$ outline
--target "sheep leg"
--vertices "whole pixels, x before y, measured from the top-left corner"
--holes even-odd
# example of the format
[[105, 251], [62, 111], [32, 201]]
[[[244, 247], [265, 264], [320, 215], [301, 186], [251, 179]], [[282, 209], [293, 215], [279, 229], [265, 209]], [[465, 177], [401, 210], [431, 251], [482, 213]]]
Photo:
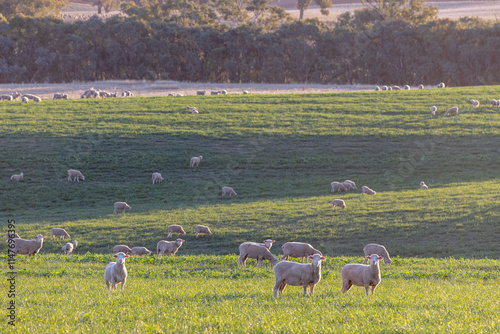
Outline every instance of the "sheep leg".
[[105, 279], [105, 283], [108, 291], [109, 289], [110, 291], [110, 282], [106, 280]]
[[284, 260], [282, 259], [288, 260], [288, 255], [286, 255], [284, 254], [280, 260], [280, 262]]
[[276, 281], [275, 285], [273, 289], [273, 295], [276, 297], [278, 291], [280, 291], [280, 289], [282, 282]]
[[121, 291], [124, 291], [124, 287], [126, 282], [126, 278], [125, 277], [121, 283]]
[[353, 285], [349, 282], [347, 282], [343, 284], [341, 291], [343, 293], [347, 293], [350, 289], [352, 286]]
[[373, 285], [371, 288], [371, 292], [373, 296], [374, 292], [374, 291], [377, 285]]
[[369, 295], [369, 289], [370, 289], [369, 285], [365, 285], [364, 288], [365, 286], [365, 291], [366, 295]]
[[172, 232], [168, 232], [167, 237], [168, 239], [172, 234]]
[[311, 284], [309, 285], [310, 287], [310, 294], [312, 295], [314, 290], [315, 284]]
[[279, 289], [280, 293], [281, 294], [282, 294], [286, 286], [286, 282], [284, 281], [282, 281], [282, 282]]

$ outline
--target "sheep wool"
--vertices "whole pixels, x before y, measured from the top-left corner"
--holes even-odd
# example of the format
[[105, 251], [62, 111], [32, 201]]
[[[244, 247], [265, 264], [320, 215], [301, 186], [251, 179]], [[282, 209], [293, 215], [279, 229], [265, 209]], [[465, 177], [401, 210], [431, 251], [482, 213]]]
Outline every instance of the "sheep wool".
[[322, 255], [322, 253], [311, 245], [307, 243], [297, 242], [287, 242], [282, 245], [283, 255], [280, 261], [286, 260], [290, 257], [296, 258], [300, 258], [301, 262], [308, 261], [309, 256], [312, 256], [316, 254]]
[[367, 256], [370, 260], [370, 265], [358, 264], [348, 264], [343, 267], [341, 271], [342, 287], [341, 289], [342, 293], [346, 293], [353, 285], [358, 286], [364, 286], [366, 295], [368, 295], [370, 287], [373, 296], [376, 287], [381, 281], [380, 269], [379, 264], [380, 257], [376, 254], [374, 254]]
[[127, 275], [128, 275], [127, 270], [125, 266], [125, 259], [129, 257], [130, 256], [121, 252], [113, 255], [113, 257], [116, 258], [116, 262], [110, 262], [105, 268], [105, 272], [104, 277], [106, 286], [108, 290], [115, 290], [118, 283], [121, 283], [121, 291], [123, 291], [126, 283]]
[[281, 294], [287, 285], [298, 286], [302, 286], [304, 291], [305, 296], [307, 293], [307, 287], [310, 286], [310, 294], [313, 294], [315, 285], [321, 280], [321, 261], [326, 259], [318, 253], [307, 258], [312, 259], [311, 264], [306, 264], [287, 261], [278, 262], [273, 269], [275, 276], [275, 285], [273, 289], [273, 294], [276, 298], [277, 293]]

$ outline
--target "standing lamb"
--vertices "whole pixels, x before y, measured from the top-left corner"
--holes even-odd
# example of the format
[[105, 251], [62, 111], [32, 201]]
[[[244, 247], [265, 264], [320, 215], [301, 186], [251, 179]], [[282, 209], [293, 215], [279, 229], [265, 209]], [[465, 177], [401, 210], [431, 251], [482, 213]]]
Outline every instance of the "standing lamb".
[[363, 186], [362, 189], [362, 194], [375, 195], [376, 193], [375, 191], [366, 186]]
[[172, 225], [168, 226], [168, 233], [167, 238], [171, 237], [173, 233], [177, 233], [177, 237], [181, 234], [185, 235], [187, 233], [183, 230], [182, 226], [178, 225]]
[[76, 249], [78, 242], [76, 239], [73, 243], [67, 242], [62, 248], [62, 252], [63, 250], [64, 255], [68, 255], [73, 252], [74, 249]]
[[161, 174], [162, 173], [156, 172], [155, 171], [152, 175], [152, 182], [153, 184], [158, 183], [159, 183], [164, 180], [164, 179]]
[[318, 253], [314, 255], [307, 257], [313, 261], [309, 264], [305, 264], [287, 261], [283, 261], [275, 265], [273, 269], [275, 276], [275, 285], [273, 289], [273, 294], [276, 298], [277, 293], [283, 294], [282, 293], [287, 284], [294, 286], [303, 286], [304, 294], [305, 296], [307, 293], [307, 287], [310, 286], [310, 294], [313, 294], [315, 285], [321, 280], [321, 261], [326, 259]]
[[[352, 189], [357, 190], [356, 184], [353, 181], [349, 180], [345, 180], [345, 181], [341, 183], [349, 189]], [[347, 187], [347, 185], [350, 185], [350, 187]]]
[[304, 262], [304, 258], [308, 263], [308, 257], [316, 254], [323, 255], [319, 250], [313, 248], [313, 246], [307, 243], [297, 242], [287, 242], [282, 245], [283, 255], [280, 261], [286, 260], [290, 257], [297, 258], [301, 258], [301, 262]]
[[127, 271], [125, 265], [125, 259], [129, 257], [129, 255], [120, 252], [112, 256], [117, 259], [116, 262], [110, 262], [105, 268], [105, 272], [104, 277], [106, 286], [108, 290], [115, 290], [118, 283], [121, 283], [121, 291], [123, 291], [126, 283], [127, 275]]
[[431, 106], [431, 114], [434, 115], [436, 114], [437, 108], [436, 106]]
[[131, 208], [127, 203], [123, 202], [115, 202], [114, 205], [114, 212], [112, 213], [116, 214], [118, 210], [123, 210], [123, 212], [124, 214], [126, 210], [131, 210]]
[[68, 182], [71, 181], [78, 181], [78, 183], [80, 179], [83, 180], [85, 180], [85, 178], [82, 173], [78, 170], [72, 169], [70, 169], [67, 171], [68, 175]]
[[420, 188], [418, 189], [427, 190], [428, 188], [428, 187], [423, 180], [422, 182], [421, 180], [420, 184]]
[[15, 174], [11, 176], [10, 180], [22, 181], [24, 176], [24, 173], [22, 172], [19, 174]]
[[393, 262], [390, 258], [389, 254], [385, 247], [383, 245], [375, 244], [367, 244], [363, 249], [366, 258], [365, 259], [363, 263], [363, 265], [367, 263], [369, 259], [369, 255], [376, 254], [381, 257], [386, 265], [389, 265]]
[[197, 92], [196, 90], [196, 95], [205, 95], [206, 93], [206, 91], [204, 90], [198, 90]]
[[179, 238], [180, 239], [178, 239], [174, 241], [168, 241], [162, 240], [157, 243], [157, 255], [159, 258], [161, 254], [166, 254], [170, 256], [175, 256], [176, 253], [185, 241]]
[[14, 242], [14, 248], [12, 249], [12, 253], [15, 254], [31, 256], [35, 256], [39, 251], [42, 247], [43, 243], [43, 239], [47, 237], [39, 234], [32, 240], [28, 240], [17, 238], [12, 239]]
[[332, 202], [332, 210], [336, 210], [337, 207], [344, 209], [346, 208], [346, 206], [345, 202], [341, 199], [334, 199]]
[[21, 99], [22, 103], [28, 103], [29, 101], [29, 99], [25, 96], [24, 95]]
[[438, 88], [445, 88], [445, 83], [442, 82], [438, 84], [437, 87]]
[[448, 115], [457, 114], [458, 116], [458, 107], [452, 107], [450, 108], [449, 108], [445, 114], [445, 116], [450, 116]]
[[370, 261], [370, 265], [358, 264], [348, 264], [343, 267], [341, 271], [342, 285], [341, 291], [344, 293], [348, 292], [352, 285], [360, 286], [364, 286], [366, 294], [368, 296], [370, 285], [371, 287], [372, 296], [376, 287], [381, 281], [379, 262], [382, 258], [375, 254], [372, 254], [367, 257]]
[[424, 89], [424, 85], [422, 84], [421, 84], [417, 87], [420, 89]]
[[192, 168], [199, 165], [201, 160], [203, 159], [203, 156], [199, 156], [197, 157], [192, 157], [190, 160], [190, 168]]
[[500, 101], [495, 99], [491, 99], [490, 104], [491, 107], [498, 106], [500, 105]]
[[61, 238], [59, 239], [64, 239], [65, 237], [70, 238], [70, 235], [62, 228], [52, 228], [51, 231], [51, 239], [55, 238], [54, 237], [54, 236], [58, 236]]
[[197, 225], [195, 228], [196, 236], [197, 239], [199, 234], [207, 235], [211, 235], [212, 233], [209, 228], [209, 227], [201, 225]]
[[53, 98], [53, 100], [60, 99], [66, 99], [68, 98], [67, 94], [61, 93], [54, 93]]
[[332, 193], [336, 191], [340, 192], [343, 191], [347, 191], [348, 189], [343, 183], [335, 182], [331, 182], [331, 191]]
[[473, 104], [471, 105], [476, 108], [479, 107], [479, 103], [480, 105], [479, 101], [475, 100], [474, 101], [473, 99], [469, 101]]
[[409, 90], [412, 88], [408, 85], [405, 85], [404, 88], [405, 90]]
[[145, 247], [133, 247], [131, 250], [131, 254], [134, 255], [150, 255], [151, 253], [152, 252]]
[[257, 265], [260, 266], [263, 262], [263, 260], [267, 260], [274, 266], [279, 262], [277, 258], [272, 255], [267, 247], [263, 245], [250, 242], [243, 242], [239, 247], [239, 251], [240, 255], [238, 261], [238, 266], [246, 266], [246, 262], [247, 258], [257, 259]]
[[234, 190], [234, 189], [230, 187], [225, 186], [223, 187], [222, 188], [222, 196], [227, 195], [225, 194], [229, 194], [229, 196], [235, 195], [236, 197], [237, 193]]

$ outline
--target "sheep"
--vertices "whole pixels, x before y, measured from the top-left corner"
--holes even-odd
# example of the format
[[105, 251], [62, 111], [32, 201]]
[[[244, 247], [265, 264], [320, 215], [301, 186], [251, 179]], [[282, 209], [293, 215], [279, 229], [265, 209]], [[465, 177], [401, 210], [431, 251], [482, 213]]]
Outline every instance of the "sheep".
[[310, 294], [312, 295], [316, 284], [321, 280], [321, 261], [326, 259], [319, 254], [317, 254], [307, 257], [313, 261], [309, 264], [298, 263], [289, 261], [284, 261], [275, 265], [273, 269], [275, 276], [275, 285], [273, 289], [273, 294], [276, 298], [277, 293], [283, 294], [282, 293], [287, 284], [294, 286], [302, 286], [304, 291], [305, 296], [307, 293], [307, 287], [310, 286]]
[[60, 99], [66, 99], [68, 98], [67, 94], [59, 93], [54, 93], [53, 98], [53, 100]]
[[211, 91], [211, 95], [220, 95], [221, 93], [221, 91]]
[[34, 101], [35, 102], [40, 102], [42, 99], [39, 97], [35, 95], [29, 94], [24, 94], [23, 98], [24, 97], [25, 97]]
[[5, 242], [8, 242], [9, 239], [19, 238], [19, 239], [21, 238], [18, 234], [14, 232], [15, 233], [9, 233], [9, 232], [5, 234], [5, 238], [6, 238]]
[[21, 99], [22, 103], [28, 103], [29, 101], [30, 100], [26, 97], [24, 95]]
[[436, 114], [437, 108], [436, 106], [431, 106], [431, 114], [434, 116]]
[[14, 248], [12, 249], [12, 253], [21, 255], [34, 256], [39, 252], [43, 245], [43, 239], [47, 237], [39, 234], [32, 240], [28, 240], [17, 238], [12, 239], [14, 242]]
[[120, 252], [127, 254], [132, 252], [131, 248], [126, 245], [117, 245], [113, 247], [113, 254], [116, 254]]
[[4, 94], [0, 95], [0, 100], [5, 101], [11, 101], [13, 100], [13, 96], [9, 94]]
[[445, 88], [445, 83], [442, 82], [438, 84], [437, 87], [438, 88]]
[[348, 190], [346, 186], [344, 184], [337, 182], [331, 182], [331, 191], [332, 193], [336, 191], [340, 192], [343, 191], [345, 191], [344, 192]]
[[332, 210], [336, 210], [337, 207], [344, 209], [346, 208], [346, 206], [345, 202], [341, 199], [334, 199], [332, 202]]
[[490, 103], [491, 107], [498, 106], [500, 105], [500, 100], [491, 99]]
[[418, 189], [427, 190], [428, 188], [428, 187], [423, 180], [422, 182], [421, 180], [420, 184], [420, 188]]
[[386, 265], [390, 265], [392, 262], [388, 252], [384, 246], [379, 244], [367, 244], [363, 249], [365, 257], [363, 264], [367, 263], [370, 255], [375, 254], [381, 257]]
[[14, 100], [18, 100], [16, 99], [22, 95], [18, 92], [15, 92], [11, 94], [11, 95], [13, 99]]
[[471, 100], [470, 101], [475, 108], [479, 107], [479, 103], [480, 105], [479, 101], [473, 99]]
[[424, 85], [422, 84], [421, 83], [418, 87], [418, 89], [424, 89]]
[[227, 90], [223, 90], [222, 89], [221, 94], [226, 95], [227, 94]]
[[388, 86], [383, 86], [382, 89], [384, 91], [389, 90]]
[[124, 214], [126, 210], [131, 210], [131, 208], [127, 203], [123, 202], [115, 202], [114, 205], [114, 209], [113, 213], [116, 214], [118, 210], [123, 210], [123, 212]]
[[376, 86], [375, 89], [375, 91], [379, 91], [382, 89], [378, 86]]
[[172, 225], [168, 226], [168, 233], [167, 238], [171, 237], [173, 233], [177, 233], [177, 237], [181, 234], [185, 235], [187, 233], [183, 230], [182, 226], [178, 225]]
[[375, 195], [376, 193], [375, 191], [366, 186], [363, 186], [362, 189], [362, 194]]
[[116, 262], [110, 262], [105, 268], [105, 272], [104, 277], [106, 286], [108, 290], [115, 290], [118, 283], [121, 283], [121, 291], [123, 291], [126, 283], [127, 275], [127, 271], [125, 265], [125, 259], [130, 256], [121, 252], [118, 253], [112, 256], [117, 259]]
[[159, 183], [164, 180], [164, 179], [161, 174], [162, 173], [156, 172], [155, 171], [152, 175], [152, 182], [153, 184], [158, 183]]
[[350, 180], [346, 180], [343, 182], [341, 183], [345, 185], [349, 184], [351, 189], [357, 190], [356, 184], [352, 181]]
[[237, 193], [234, 190], [234, 189], [230, 187], [225, 186], [223, 187], [222, 188], [222, 196], [227, 195], [225, 194], [229, 194], [229, 196], [235, 195], [236, 197]]
[[307, 243], [297, 242], [287, 242], [282, 245], [283, 255], [280, 260], [281, 261], [286, 260], [290, 257], [297, 258], [301, 258], [301, 263], [305, 259], [307, 264], [308, 260], [308, 257], [316, 254], [323, 255], [320, 251], [313, 248], [313, 246]]
[[405, 90], [409, 90], [412, 88], [408, 85], [405, 85], [404, 88]]
[[133, 247], [131, 250], [131, 255], [150, 255], [151, 253], [152, 252], [145, 247]]
[[401, 90], [401, 87], [397, 86], [398, 85], [393, 85], [391, 88], [395, 90]]
[[250, 91], [246, 90], [245, 91], [244, 89], [243, 94], [250, 94]]
[[22, 172], [19, 174], [15, 174], [11, 176], [10, 180], [22, 181], [24, 176], [24, 173]]
[[196, 107], [191, 107], [187, 105], [186, 104], [186, 108], [190, 110], [191, 112], [191, 114], [199, 114], [199, 113]]
[[170, 256], [175, 256], [176, 253], [185, 241], [185, 240], [178, 238], [180, 239], [178, 239], [174, 241], [168, 241], [162, 240], [157, 243], [157, 253], [158, 259], [162, 254], [166, 254]]
[[192, 168], [199, 165], [201, 160], [203, 159], [203, 156], [199, 155], [201, 156], [196, 157], [192, 157], [190, 160], [190, 168]]
[[264, 245], [250, 242], [244, 242], [239, 246], [239, 250], [240, 256], [238, 260], [238, 266], [246, 266], [246, 262], [247, 258], [257, 259], [257, 265], [259, 266], [263, 264], [263, 260], [267, 260], [274, 266], [279, 262], [277, 258], [272, 255], [268, 248]]
[[198, 225], [194, 227], [196, 228], [195, 229], [196, 237], [197, 239], [199, 234], [207, 235], [211, 235], [212, 233], [209, 228], [209, 227], [202, 225]]
[[343, 181], [345, 182], [340, 182], [340, 184], [344, 186], [346, 189], [346, 191], [351, 190], [357, 189], [354, 184], [349, 182]]
[[73, 243], [67, 242], [62, 248], [62, 252], [63, 250], [64, 255], [69, 255], [75, 249], [76, 249], [78, 242], [76, 239]]
[[445, 116], [449, 116], [453, 114], [457, 114], [458, 116], [458, 107], [452, 107], [450, 108], [449, 108], [445, 114]]
[[342, 287], [341, 289], [342, 293], [348, 292], [352, 285], [360, 286], [364, 286], [366, 295], [368, 295], [370, 286], [371, 286], [371, 291], [373, 296], [376, 287], [381, 281], [379, 262], [382, 258], [375, 254], [373, 254], [366, 257], [370, 260], [370, 265], [358, 264], [348, 264], [343, 267], [341, 271]]
[[122, 91], [122, 97], [129, 97], [133, 96], [132, 92], [128, 91]]
[[83, 180], [85, 180], [85, 178], [83, 174], [78, 170], [72, 169], [70, 169], [67, 171], [68, 175], [68, 182], [73, 181], [77, 181], [78, 183], [80, 179]]
[[206, 93], [206, 91], [204, 90], [198, 90], [197, 92], [196, 90], [196, 95], [205, 95]]
[[64, 239], [65, 237], [70, 238], [70, 235], [62, 228], [51, 228], [51, 239], [54, 239], [54, 236], [58, 236], [61, 238], [59, 239]]

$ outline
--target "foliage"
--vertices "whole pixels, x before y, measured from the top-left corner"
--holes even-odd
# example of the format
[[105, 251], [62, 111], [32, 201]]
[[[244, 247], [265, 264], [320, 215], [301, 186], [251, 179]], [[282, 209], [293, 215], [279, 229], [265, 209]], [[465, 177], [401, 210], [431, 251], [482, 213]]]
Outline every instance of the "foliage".
[[29, 16], [41, 18], [48, 16], [53, 17], [58, 17], [61, 9], [65, 7], [69, 4], [69, 0], [38, 0], [34, 1], [30, 0], [0, 0], [0, 13], [8, 20], [17, 15]]

